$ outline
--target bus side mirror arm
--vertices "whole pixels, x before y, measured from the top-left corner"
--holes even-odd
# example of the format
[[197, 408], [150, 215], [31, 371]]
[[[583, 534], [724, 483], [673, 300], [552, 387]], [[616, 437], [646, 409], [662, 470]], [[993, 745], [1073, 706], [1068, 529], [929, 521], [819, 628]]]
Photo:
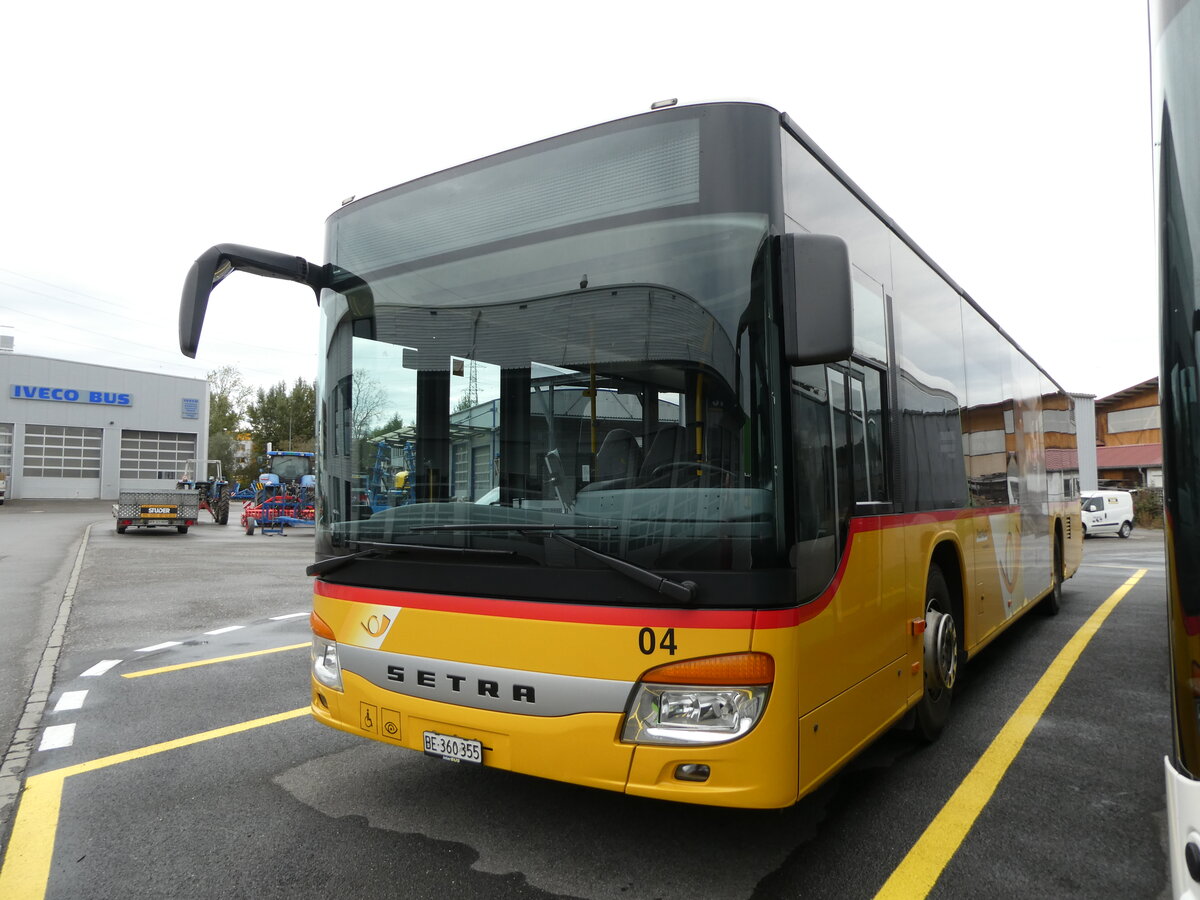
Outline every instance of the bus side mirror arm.
[[851, 356], [853, 349], [853, 313], [850, 265], [848, 247], [841, 238], [831, 235], [807, 234], [785, 234], [780, 239], [780, 269], [782, 285], [784, 356], [786, 364], [796, 366], [845, 360]]
[[182, 294], [179, 316], [179, 338], [181, 353], [191, 358], [195, 357], [210, 294], [213, 288], [236, 269], [257, 275], [293, 281], [311, 286], [319, 301], [320, 290], [329, 284], [330, 267], [313, 265], [303, 258], [236, 244], [220, 244], [210, 248], [198, 257], [189, 271]]

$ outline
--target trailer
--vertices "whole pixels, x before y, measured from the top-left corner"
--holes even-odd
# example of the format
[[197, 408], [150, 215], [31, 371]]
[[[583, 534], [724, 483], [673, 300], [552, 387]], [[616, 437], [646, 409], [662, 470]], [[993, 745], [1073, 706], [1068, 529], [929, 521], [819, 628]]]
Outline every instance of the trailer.
[[128, 528], [175, 527], [179, 533], [184, 534], [196, 523], [199, 513], [200, 493], [193, 489], [179, 490], [141, 491], [120, 491], [118, 502], [112, 508], [117, 534], [124, 534]]

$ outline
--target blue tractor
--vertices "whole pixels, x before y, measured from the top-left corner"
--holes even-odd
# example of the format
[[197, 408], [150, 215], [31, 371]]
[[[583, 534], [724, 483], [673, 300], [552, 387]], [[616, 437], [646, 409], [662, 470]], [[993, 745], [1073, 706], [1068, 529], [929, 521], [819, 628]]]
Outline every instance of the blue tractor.
[[199, 508], [208, 510], [216, 524], [226, 525], [228, 521], [231, 492], [230, 484], [223, 478], [221, 461], [217, 460], [207, 460], [204, 480], [193, 479], [191, 471], [185, 471], [184, 477], [177, 482], [177, 488], [197, 490], [199, 497]]

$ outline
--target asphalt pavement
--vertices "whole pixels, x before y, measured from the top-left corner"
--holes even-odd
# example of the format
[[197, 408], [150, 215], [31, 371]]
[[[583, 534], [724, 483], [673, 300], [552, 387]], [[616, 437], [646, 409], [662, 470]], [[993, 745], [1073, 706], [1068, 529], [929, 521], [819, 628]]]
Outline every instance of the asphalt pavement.
[[[0, 761], [7, 756], [57, 618], [84, 533], [90, 524], [104, 525], [111, 521], [111, 501], [85, 500], [9, 500], [0, 506], [0, 617], [4, 623], [0, 631]], [[0, 789], [0, 821], [4, 820], [6, 799]]]
[[[73, 741], [35, 750], [29, 760], [19, 816], [32, 839], [6, 848], [0, 881], [36, 889], [7, 897], [323, 896], [332, 891], [363, 897], [588, 898], [592, 900], [688, 900], [697, 896], [745, 900], [870, 897], [916, 853], [923, 833], [946, 834], [945, 813], [956, 822], [959, 790], [994, 749], [1060, 654], [1125, 583], [1132, 585], [1079, 657], [937, 878], [930, 897], [1158, 897], [1167, 887], [1161, 757], [1169, 748], [1161, 533], [1138, 530], [1131, 539], [1087, 540], [1082, 569], [1066, 586], [1060, 614], [1025, 616], [963, 670], [948, 731], [930, 747], [897, 730], [884, 735], [826, 785], [788, 810], [744, 811], [671, 804], [427, 758], [323, 727], [308, 717], [307, 648], [312, 530], [271, 538], [204, 523], [185, 536], [162, 530], [117, 536], [106, 510], [46, 537], [50, 511], [20, 516], [22, 541], [57, 541], [64, 564], [50, 573], [52, 614], [61, 604], [84, 527], [95, 520], [40, 736], [68, 728]], [[6, 607], [13, 552], [6, 543], [0, 588]]]

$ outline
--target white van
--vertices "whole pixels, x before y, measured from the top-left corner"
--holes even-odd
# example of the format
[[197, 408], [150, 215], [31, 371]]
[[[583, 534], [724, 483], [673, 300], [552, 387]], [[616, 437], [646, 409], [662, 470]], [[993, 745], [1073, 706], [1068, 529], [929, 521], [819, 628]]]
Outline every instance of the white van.
[[1133, 500], [1132, 493], [1125, 491], [1107, 491], [1101, 490], [1082, 495], [1082, 519], [1085, 538], [1101, 534], [1116, 534], [1122, 538], [1128, 538], [1133, 530], [1134, 519]]

